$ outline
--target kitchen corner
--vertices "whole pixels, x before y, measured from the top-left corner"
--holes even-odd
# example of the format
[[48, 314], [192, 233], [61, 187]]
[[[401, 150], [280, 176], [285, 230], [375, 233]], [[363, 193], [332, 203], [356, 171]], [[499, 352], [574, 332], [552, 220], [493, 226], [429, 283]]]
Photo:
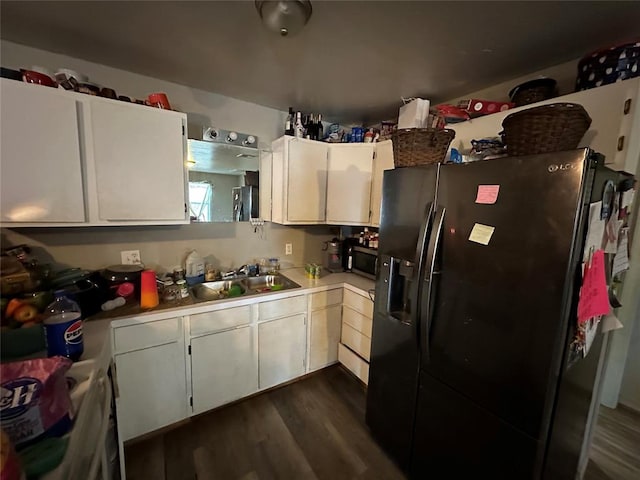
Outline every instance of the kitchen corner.
[[[111, 311], [112, 319], [89, 320], [85, 323], [90, 330], [95, 321], [100, 323], [89, 333], [110, 344], [115, 368], [114, 383], [122, 466], [124, 470], [125, 452], [124, 445], [127, 441], [252, 394], [300, 377], [306, 374], [340, 361], [365, 382], [367, 378], [363, 373], [366, 361], [359, 357], [361, 364], [354, 364], [353, 359], [342, 360], [341, 341], [368, 359], [372, 303], [368, 292], [373, 289], [374, 281], [349, 273], [330, 273], [319, 279], [306, 279], [303, 267], [282, 270], [282, 274], [298, 284], [298, 288], [243, 297], [193, 303], [142, 313], [129, 313], [122, 317]], [[369, 324], [367, 336], [359, 334], [342, 338], [341, 332], [348, 336], [344, 323], [354, 320]], [[145, 377], [135, 374], [139, 369], [145, 370]], [[234, 358], [233, 368], [229, 368], [228, 358]]]

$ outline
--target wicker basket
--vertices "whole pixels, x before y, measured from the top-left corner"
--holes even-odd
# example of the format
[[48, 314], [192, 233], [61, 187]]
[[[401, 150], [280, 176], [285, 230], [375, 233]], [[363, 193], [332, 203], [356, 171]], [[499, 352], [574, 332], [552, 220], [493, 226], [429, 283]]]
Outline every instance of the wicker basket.
[[536, 154], [575, 149], [591, 124], [591, 118], [581, 105], [569, 103], [556, 103], [528, 109], [508, 115], [503, 121], [503, 140], [506, 145], [508, 154], [514, 156]]
[[515, 87], [508, 93], [511, 100], [517, 107], [526, 105], [552, 98], [557, 95], [557, 84], [556, 80], [549, 78], [540, 78], [526, 82]]
[[403, 129], [395, 131], [391, 136], [393, 144], [394, 163], [395, 167], [405, 167], [440, 163], [444, 161], [449, 145], [455, 136], [455, 131], [448, 129], [418, 128], [412, 129]]

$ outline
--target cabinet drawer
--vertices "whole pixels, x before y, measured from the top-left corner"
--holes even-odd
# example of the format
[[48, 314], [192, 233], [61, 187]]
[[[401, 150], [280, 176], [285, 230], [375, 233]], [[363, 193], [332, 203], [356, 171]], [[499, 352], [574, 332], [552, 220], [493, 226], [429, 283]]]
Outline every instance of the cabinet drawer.
[[190, 318], [190, 334], [193, 336], [230, 329], [238, 326], [250, 324], [251, 314], [250, 306], [246, 306], [236, 307], [193, 315]]
[[346, 347], [341, 342], [338, 346], [338, 361], [358, 377], [362, 381], [366, 384], [368, 384], [369, 370], [369, 364]]
[[360, 313], [345, 305], [343, 309], [342, 319], [344, 323], [350, 326], [367, 337], [371, 339], [372, 329], [372, 319], [369, 317], [367, 317]]
[[341, 342], [368, 361], [370, 357], [371, 341], [370, 339], [348, 325], [343, 323], [342, 327]]
[[344, 294], [344, 299], [343, 301], [344, 305], [348, 306], [360, 313], [370, 318], [374, 317], [373, 316], [373, 303], [370, 298], [357, 294], [349, 290], [345, 289]]
[[260, 321], [278, 318], [300, 313], [306, 313], [307, 307], [307, 299], [305, 295], [298, 296], [274, 301], [263, 302], [258, 305]]
[[174, 342], [181, 337], [180, 318], [170, 318], [170, 319], [155, 321], [137, 325], [118, 327], [114, 329], [114, 353], [122, 353]]
[[312, 310], [317, 310], [324, 307], [338, 304], [342, 303], [343, 297], [343, 291], [342, 287], [337, 289], [334, 289], [315, 293], [311, 294], [311, 306]]

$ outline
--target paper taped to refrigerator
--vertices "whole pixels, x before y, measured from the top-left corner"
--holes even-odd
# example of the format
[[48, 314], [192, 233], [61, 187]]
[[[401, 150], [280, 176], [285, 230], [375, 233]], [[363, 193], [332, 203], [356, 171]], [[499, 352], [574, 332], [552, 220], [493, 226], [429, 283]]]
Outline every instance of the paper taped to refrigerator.
[[495, 204], [497, 200], [500, 187], [500, 185], [478, 185], [478, 189], [476, 198], [475, 203], [482, 204]]
[[600, 214], [602, 207], [602, 201], [591, 203], [589, 210], [589, 217], [587, 237], [584, 248], [583, 262], [587, 262], [590, 256], [593, 252], [602, 248], [603, 239], [605, 231], [606, 221], [600, 218]]
[[495, 230], [495, 227], [490, 226], [476, 223], [473, 228], [471, 232], [469, 237], [469, 241], [470, 241], [484, 245], [488, 245]]

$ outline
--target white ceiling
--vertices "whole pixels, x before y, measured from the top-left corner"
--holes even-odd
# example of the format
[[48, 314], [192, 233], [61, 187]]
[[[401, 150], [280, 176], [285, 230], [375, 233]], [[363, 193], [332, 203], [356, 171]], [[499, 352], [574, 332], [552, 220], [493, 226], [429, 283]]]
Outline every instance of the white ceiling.
[[597, 48], [640, 37], [640, 2], [543, 2], [510, 2], [326, 1], [312, 0], [313, 12], [310, 22], [299, 35], [283, 38], [264, 29], [252, 1], [197, 2], [179, 1], [147, 2], [1, 1], [1, 38], [285, 110], [290, 106], [340, 119], [376, 119], [396, 111], [400, 96], [422, 96], [433, 101], [442, 101], [581, 56]]

